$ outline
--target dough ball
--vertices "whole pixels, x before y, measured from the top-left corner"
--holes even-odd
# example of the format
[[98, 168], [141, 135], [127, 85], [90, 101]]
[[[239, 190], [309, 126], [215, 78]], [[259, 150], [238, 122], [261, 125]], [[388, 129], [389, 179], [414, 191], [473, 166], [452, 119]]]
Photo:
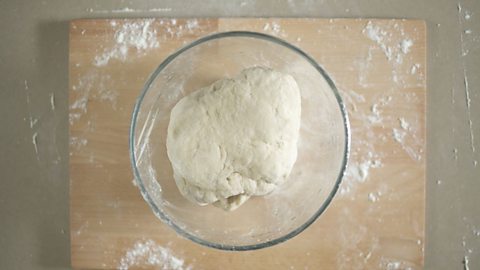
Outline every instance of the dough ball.
[[238, 76], [232, 79], [223, 79], [183, 97], [172, 109], [168, 128], [167, 143], [167, 152], [173, 168], [175, 181], [182, 195], [199, 205], [213, 204], [226, 210], [233, 210], [242, 204], [252, 196], [259, 196], [269, 194], [288, 177], [297, 158], [297, 144], [299, 133], [301, 113], [301, 101], [299, 88], [293, 77], [268, 68], [254, 67], [242, 71]]

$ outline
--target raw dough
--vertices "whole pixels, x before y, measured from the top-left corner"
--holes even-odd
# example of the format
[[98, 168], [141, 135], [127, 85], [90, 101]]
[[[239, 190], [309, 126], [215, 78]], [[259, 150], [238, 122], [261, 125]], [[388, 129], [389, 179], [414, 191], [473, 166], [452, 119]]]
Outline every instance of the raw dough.
[[213, 204], [226, 210], [233, 210], [242, 204], [252, 196], [266, 195], [272, 191], [288, 177], [297, 157], [297, 143], [299, 134], [301, 110], [301, 101], [299, 89], [293, 77], [267, 68], [254, 67], [243, 70], [235, 79], [223, 79], [183, 97], [172, 109], [167, 138], [167, 152], [173, 168], [175, 181], [182, 195], [200, 205]]

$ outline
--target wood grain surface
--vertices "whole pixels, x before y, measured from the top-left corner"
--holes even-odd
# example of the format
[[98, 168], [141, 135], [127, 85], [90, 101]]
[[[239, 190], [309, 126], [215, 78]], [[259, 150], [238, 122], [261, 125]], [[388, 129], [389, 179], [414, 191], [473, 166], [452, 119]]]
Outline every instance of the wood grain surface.
[[[70, 190], [71, 259], [73, 268], [110, 269], [118, 268], [126, 254], [138, 242], [150, 240], [167, 249], [176, 257], [184, 260], [184, 268], [199, 269], [407, 269], [423, 269], [425, 197], [425, 133], [426, 51], [425, 22], [416, 20], [312, 19], [269, 18], [265, 19], [240, 18], [208, 19], [179, 19], [149, 19], [148, 24], [159, 44], [128, 44], [126, 53], [120, 44], [119, 29], [132, 24], [144, 25], [146, 20], [72, 20], [70, 27], [69, 79], [70, 83]], [[132, 182], [133, 177], [128, 154], [128, 132], [133, 105], [146, 79], [165, 57], [189, 42], [211, 33], [230, 30], [246, 30], [270, 33], [295, 44], [316, 59], [334, 79], [348, 107], [352, 129], [352, 153], [348, 171], [339, 192], [325, 213], [303, 233], [284, 243], [262, 250], [243, 252], [225, 252], [204, 247], [177, 236], [175, 232], [156, 218]], [[138, 261], [137, 268], [152, 268], [147, 262]]]

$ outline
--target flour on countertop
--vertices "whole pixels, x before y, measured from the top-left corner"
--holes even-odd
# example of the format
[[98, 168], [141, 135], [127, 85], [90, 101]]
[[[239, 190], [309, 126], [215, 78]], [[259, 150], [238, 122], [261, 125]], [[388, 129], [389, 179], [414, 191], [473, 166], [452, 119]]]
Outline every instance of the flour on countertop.
[[116, 91], [109, 88], [99, 88], [98, 91], [98, 99], [101, 101], [107, 101], [111, 104], [113, 109], [116, 110], [117, 99], [119, 95], [120, 94]]
[[90, 225], [88, 220], [86, 221], [80, 226], [78, 230], [76, 230], [74, 235], [77, 236], [81, 235], [81, 234], [89, 228], [89, 224]]
[[71, 136], [69, 142], [69, 144], [73, 147], [78, 150], [78, 149], [82, 148], [82, 147], [87, 145], [88, 141], [87, 139], [83, 138], [75, 137]]
[[117, 59], [122, 61], [126, 61], [130, 49], [135, 49], [139, 54], [149, 49], [159, 47], [159, 42], [157, 38], [157, 31], [154, 27], [150, 27], [155, 20], [151, 19], [135, 22], [127, 22], [118, 27], [116, 23], [111, 23], [112, 27], [116, 28], [114, 36], [115, 45], [111, 48], [105, 49], [102, 54], [95, 56], [94, 64], [97, 66], [105, 66], [112, 59]]
[[420, 64], [417, 63], [417, 64], [412, 65], [410, 72], [411, 76], [412, 75], [416, 74], [420, 67]]
[[[401, 148], [407, 153], [409, 157], [416, 161], [421, 160], [423, 155], [423, 148], [419, 143], [420, 139], [417, 136], [417, 128], [416, 128], [404, 118], [398, 118], [400, 128], [392, 128], [392, 136], [395, 141], [400, 144]], [[407, 144], [407, 137], [410, 142]]]
[[123, 270], [129, 269], [131, 267], [140, 267], [145, 266], [154, 267], [154, 269], [171, 270], [183, 270], [192, 269], [192, 266], [184, 266], [184, 260], [175, 256], [170, 249], [157, 244], [157, 243], [150, 239], [135, 242], [132, 248], [126, 251], [125, 255], [120, 260], [118, 267], [118, 269]]
[[54, 109], [55, 111], [55, 98], [54, 93], [50, 93], [50, 104], [52, 112]]
[[417, 266], [407, 260], [395, 259], [383, 257], [380, 259], [379, 268], [377, 269], [396, 270], [410, 270], [417, 269]]
[[197, 28], [199, 27], [198, 22], [198, 20], [192, 19], [191, 20], [187, 20], [186, 27], [188, 30], [192, 30]]
[[404, 130], [400, 130], [400, 129], [393, 128], [392, 131], [393, 138], [399, 143], [403, 144], [406, 133]]
[[113, 82], [110, 75], [92, 70], [81, 77], [71, 86], [75, 96], [75, 100], [71, 104], [69, 108], [69, 119], [70, 125], [74, 124], [78, 120], [88, 111], [88, 105], [90, 101], [95, 100], [101, 102], [106, 102], [110, 104], [112, 109], [117, 110], [116, 105], [119, 94], [112, 86]]
[[34, 126], [38, 123], [38, 119], [34, 117], [30, 116], [29, 119], [30, 128], [33, 129]]
[[368, 115], [367, 118], [371, 125], [372, 124], [382, 124], [384, 120], [384, 116], [383, 118], [381, 111], [379, 109], [387, 106], [392, 100], [392, 96], [388, 95], [380, 97], [376, 102], [372, 103], [374, 104], [370, 107], [371, 114]]
[[87, 12], [94, 13], [134, 13], [157, 12], [171, 12], [173, 9], [169, 7], [161, 8], [140, 9], [135, 9], [127, 7], [124, 7], [126, 8], [107, 10], [96, 10], [92, 8], [90, 8], [86, 9]]
[[[168, 20], [160, 20], [160, 25], [164, 26], [168, 35], [165, 35], [161, 37], [162, 41], [164, 39], [175, 37], [176, 38], [180, 38], [184, 36], [185, 34], [189, 34], [193, 33], [194, 30], [201, 30], [201, 27], [197, 19], [191, 19], [187, 20], [183, 23], [177, 22], [177, 20], [175, 19], [172, 19]], [[182, 41], [185, 43], [186, 41], [187, 40]]]
[[37, 160], [39, 160], [38, 143], [37, 139], [38, 135], [37, 131], [36, 133], [35, 131], [32, 136], [32, 143], [33, 143], [36, 156]]
[[371, 106], [371, 110], [372, 114], [368, 116], [368, 119], [370, 123], [378, 123], [382, 121], [380, 114], [378, 110], [378, 103], [377, 105], [376, 103]]
[[466, 20], [470, 20], [471, 19], [471, 15], [472, 15], [470, 11], [465, 11], [464, 19]]
[[368, 195], [368, 200], [371, 202], [377, 202], [380, 198], [383, 195], [381, 191], [377, 191], [375, 192], [370, 192]]
[[410, 124], [405, 120], [406, 119], [402, 117], [400, 118], [399, 119], [400, 125], [402, 129], [407, 130], [411, 129], [410, 128]]
[[31, 110], [30, 107], [31, 100], [30, 99], [30, 94], [29, 85], [27, 80], [24, 80], [24, 87], [26, 95], [26, 101], [29, 124], [31, 129], [33, 129], [36, 124], [37, 124], [38, 120], [36, 117], [32, 116]]
[[369, 46], [368, 49], [366, 57], [355, 61], [355, 65], [357, 65], [359, 70], [358, 79], [360, 86], [364, 88], [368, 87], [369, 85], [367, 82], [367, 76], [371, 66], [372, 58], [373, 60], [372, 51], [374, 48], [373, 46]]
[[[371, 169], [383, 167], [382, 158], [377, 154], [369, 151], [366, 155], [362, 155], [358, 156], [359, 161], [350, 161], [347, 167], [344, 178], [340, 187], [339, 192], [340, 196], [345, 196], [353, 192], [357, 185], [363, 183], [368, 180], [368, 177]], [[370, 144], [368, 147], [369, 148], [373, 147]]]
[[[366, 99], [363, 95], [356, 91], [343, 89], [342, 94], [349, 108], [356, 113], [351, 114], [351, 121], [357, 121], [363, 124], [352, 128], [352, 133], [362, 135], [356, 138], [356, 142], [352, 146], [351, 157], [349, 161], [345, 175], [339, 190], [339, 195], [343, 197], [348, 196], [355, 192], [357, 186], [367, 181], [371, 170], [383, 167], [382, 156], [377, 153], [373, 142], [384, 138], [377, 136], [379, 135], [370, 131], [373, 125], [379, 126], [383, 125], [384, 119], [381, 108], [388, 105], [393, 98], [389, 95], [383, 96], [377, 99], [370, 108], [368, 113], [359, 110], [356, 103], [365, 103]], [[357, 149], [361, 146], [361, 150]]]
[[400, 48], [403, 53], [404, 54], [408, 54], [410, 51], [411, 46], [413, 45], [413, 41], [410, 39], [405, 39], [400, 42]]
[[468, 270], [470, 269], [469, 266], [469, 257], [466, 255], [465, 254], [463, 261], [464, 266], [464, 270]]
[[[405, 87], [406, 79], [400, 76], [403, 72], [401, 65], [405, 62], [406, 57], [411, 51], [411, 49], [414, 44], [414, 39], [406, 34], [404, 29], [397, 23], [388, 26], [382, 25], [378, 25], [370, 20], [363, 29], [363, 34], [376, 43], [376, 44], [381, 50], [387, 59], [392, 69], [392, 78], [395, 83]], [[394, 32], [400, 35], [392, 35]], [[403, 37], [398, 40], [398, 36]], [[416, 71], [415, 72], [411, 72], [413, 75]]]
[[377, 44], [382, 50], [389, 61], [393, 59], [393, 55], [392, 48], [386, 45], [386, 40], [393, 35], [391, 34], [393, 33], [386, 32], [388, 31], [382, 29], [378, 26], [376, 26], [370, 21], [369, 21], [363, 30], [363, 33], [367, 35], [368, 38], [377, 43]]
[[474, 131], [471, 113], [471, 102], [469, 82], [467, 74], [466, 60], [463, 58], [468, 55], [470, 51], [469, 47], [468, 36], [465, 36], [472, 33], [471, 29], [466, 29], [467, 20], [471, 19], [471, 14], [468, 10], [464, 10], [461, 4], [459, 3], [457, 4], [458, 16], [458, 22], [460, 29], [460, 42], [461, 48], [460, 53], [461, 65], [463, 73], [464, 91], [466, 103], [466, 107], [465, 112], [468, 122], [469, 133], [470, 137], [470, 147], [473, 153], [476, 151], [475, 146], [475, 142]]
[[280, 36], [285, 37], [286, 35], [286, 34], [283, 30], [278, 22], [274, 21], [270, 22], [268, 22], [264, 24], [263, 29], [263, 31], [276, 36]]

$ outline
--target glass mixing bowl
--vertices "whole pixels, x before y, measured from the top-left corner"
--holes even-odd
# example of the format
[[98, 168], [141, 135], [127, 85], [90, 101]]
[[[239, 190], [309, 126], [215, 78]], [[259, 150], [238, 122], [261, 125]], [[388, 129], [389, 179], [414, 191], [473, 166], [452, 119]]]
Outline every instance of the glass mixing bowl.
[[[322, 214], [333, 198], [344, 175], [349, 152], [350, 137], [348, 117], [342, 100], [333, 82], [326, 73], [310, 56], [291, 44], [272, 36], [251, 32], [227, 32], [204, 37], [177, 51], [163, 61], [148, 79], [135, 105], [130, 130], [130, 154], [135, 178], [142, 195], [157, 216], [181, 235], [202, 245], [225, 250], [249, 250], [263, 248], [280, 243], [302, 232]], [[253, 66], [266, 66], [291, 75], [297, 80], [301, 93], [302, 110], [300, 134], [298, 145], [298, 157], [288, 180], [271, 194], [260, 197], [253, 197], [235, 211], [228, 212], [213, 206], [199, 206], [189, 201], [180, 194], [173, 178], [173, 172], [166, 152], [166, 138], [171, 109], [182, 97], [221, 78], [234, 77], [244, 69]]]

